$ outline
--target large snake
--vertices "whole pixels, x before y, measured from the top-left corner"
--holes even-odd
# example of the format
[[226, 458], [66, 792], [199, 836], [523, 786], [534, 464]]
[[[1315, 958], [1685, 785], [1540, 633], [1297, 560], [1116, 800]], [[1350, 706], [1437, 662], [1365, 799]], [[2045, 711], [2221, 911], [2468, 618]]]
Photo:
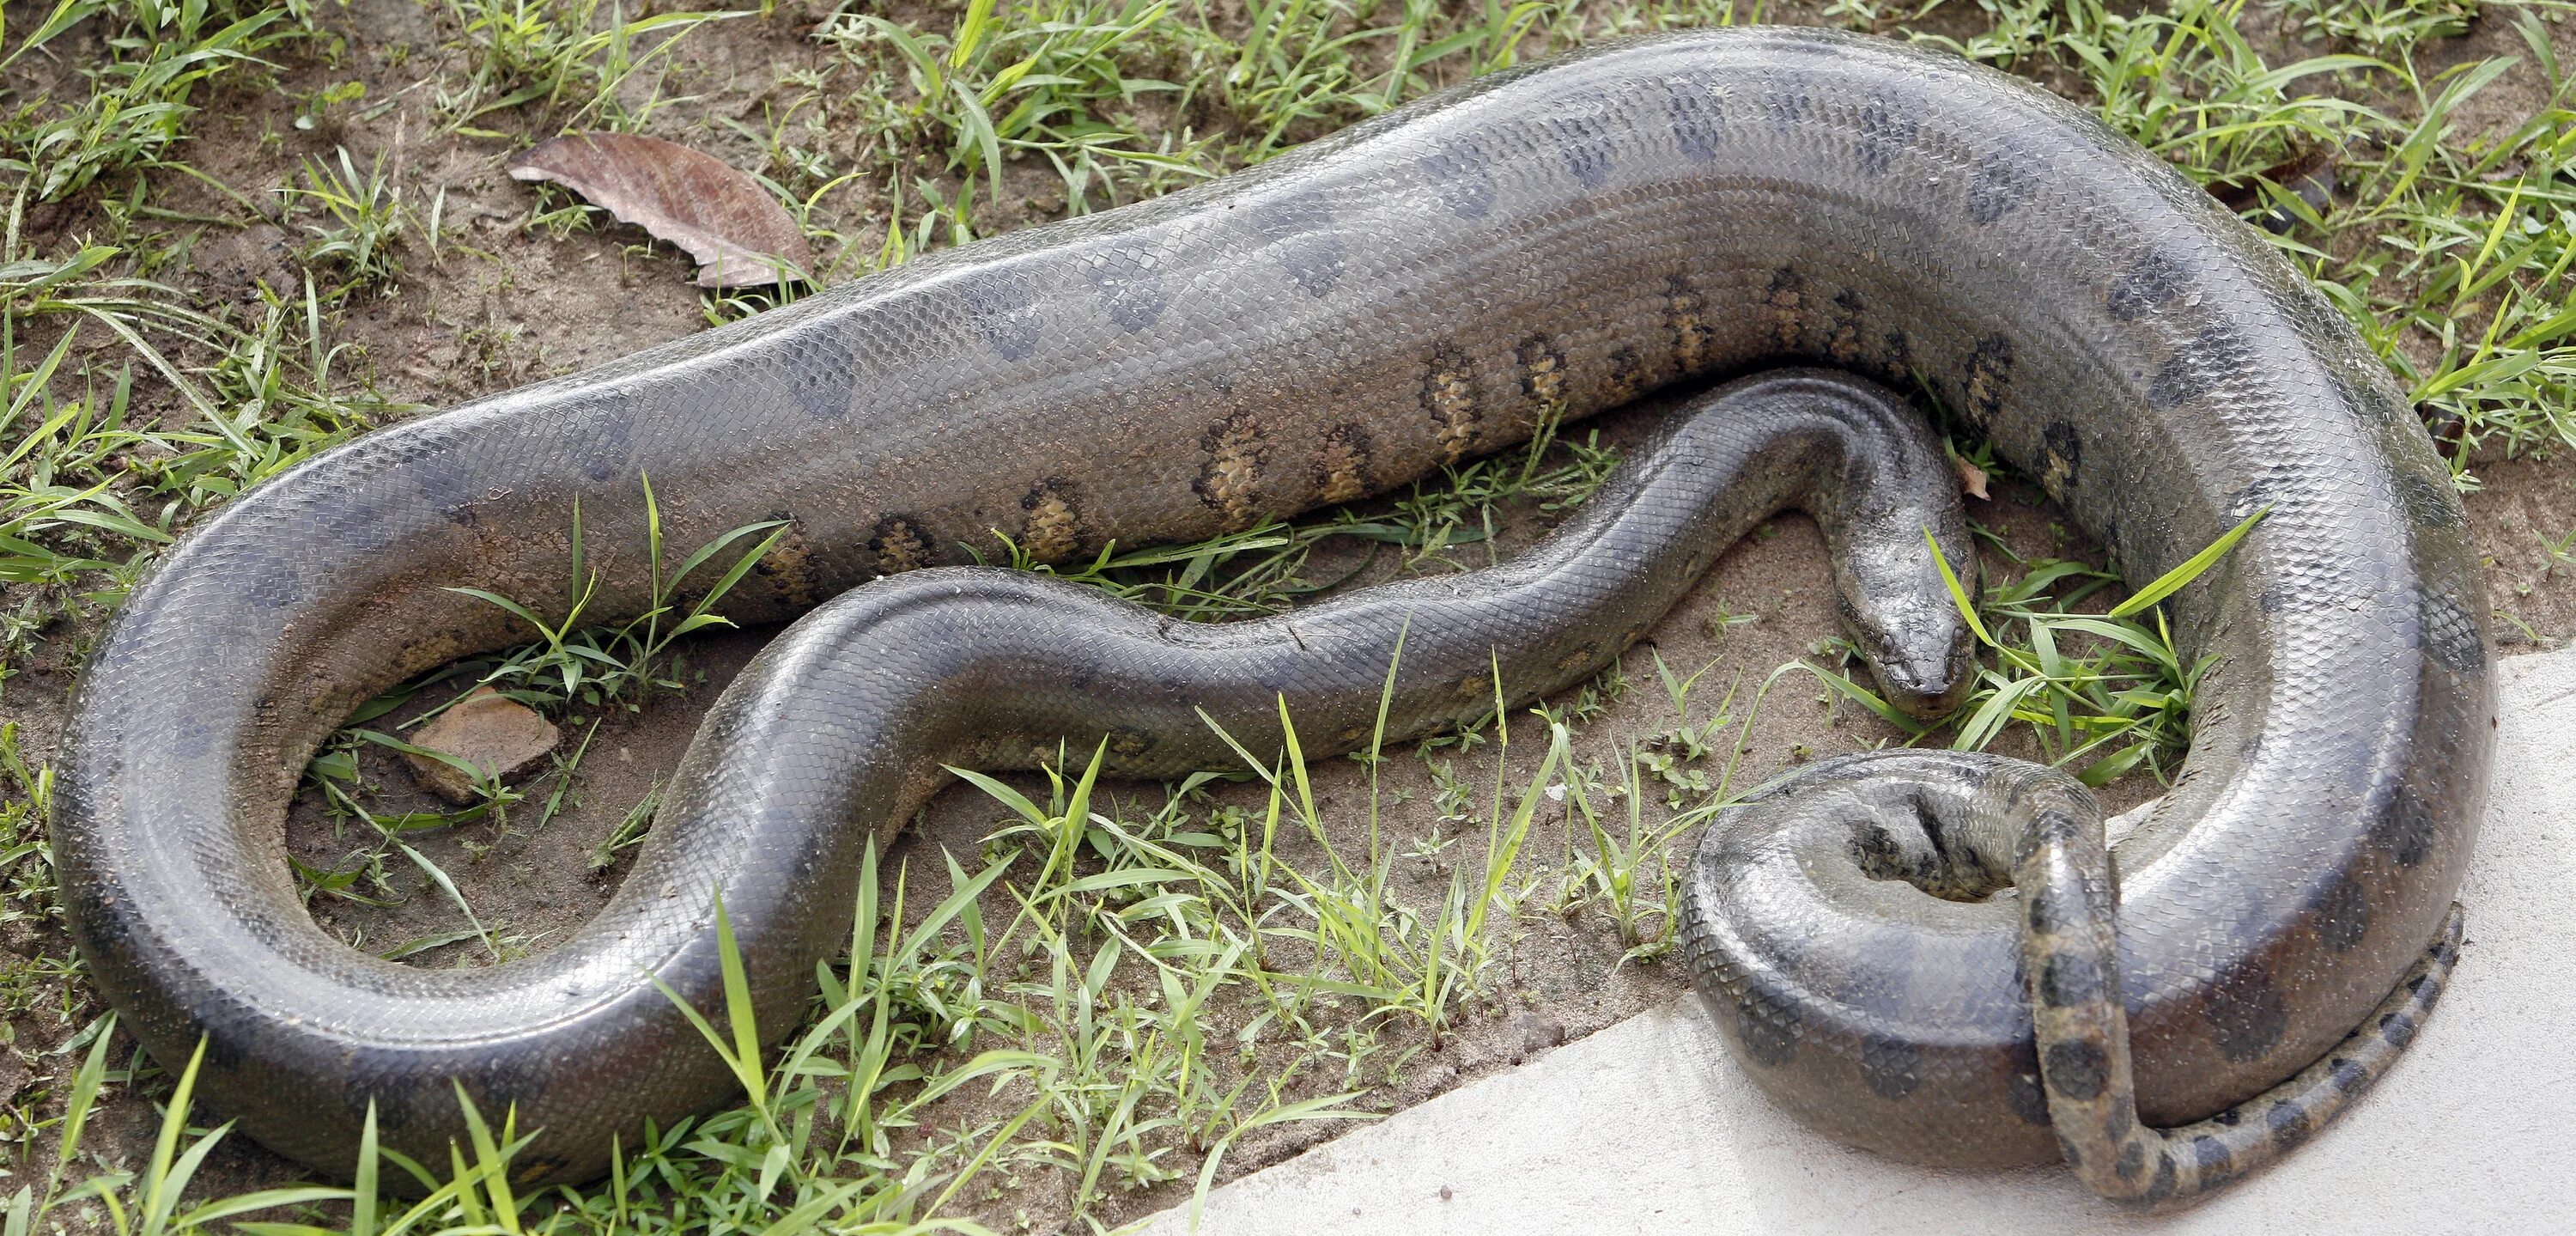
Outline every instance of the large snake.
[[[1800, 362], [1923, 390], [2050, 491], [2133, 579], [2163, 573], [2256, 510], [2267, 514], [2212, 574], [2168, 602], [2185, 655], [2206, 658], [2188, 763], [2172, 790], [2109, 856], [2082, 788], [2025, 767], [1913, 752], [1829, 764], [1746, 806], [1711, 836], [1689, 891], [1687, 946], [1700, 985], [1753, 1077], [1827, 1132], [1907, 1158], [1993, 1165], [2069, 1154], [2097, 1189], [2184, 1196], [2291, 1144], [2385, 1063], [2441, 984], [2445, 916], [2471, 850], [2492, 726], [2482, 592], [2458, 502], [2421, 426], [2351, 330], [2261, 239], [2152, 157], [2061, 100], [1984, 68], [1879, 40], [1745, 28], [1607, 46], [1453, 89], [1253, 170], [1156, 201], [971, 244], [694, 338], [361, 437], [245, 495], [181, 543], [132, 596], [87, 667], [54, 828], [69, 909], [96, 982], [159, 1060], [205, 1051], [200, 1093], [267, 1145], [340, 1172], [372, 1108], [390, 1145], [428, 1161], [461, 1129], [453, 1088], [542, 1130], [527, 1178], [597, 1173], [612, 1135], [725, 1101], [733, 1083], [648, 975], [710, 1013], [722, 1008], [715, 896], [738, 930], [763, 1028], [786, 1031], [848, 920], [864, 842], [906, 820], [948, 764], [1021, 765], [1067, 740], [1138, 776], [1220, 762], [1194, 704], [1248, 743], [1276, 742], [1280, 696], [1310, 735], [1363, 742], [1389, 662], [1400, 664], [1389, 730], [1432, 727], [1489, 707], [1495, 665], [1519, 699], [1580, 679], [1619, 653], [1751, 519], [1803, 503], [1835, 534], [1848, 615], [1889, 692], [1924, 709], [1957, 697], [1966, 647], [1922, 543], [1926, 526], [1962, 566], [1967, 542], [1924, 431], [1858, 378], [1767, 375], [1711, 397], [1549, 545], [1491, 573], [1412, 583], [1233, 628], [1170, 622], [1025, 574], [934, 566], [998, 528], [1039, 559], [1209, 535], [1371, 493], [1677, 380]], [[279, 822], [306, 759], [355, 704], [421, 670], [529, 637], [463, 584], [523, 598], [561, 594], [576, 501], [601, 580], [591, 614], [639, 613], [653, 599], [641, 476], [651, 477], [672, 544], [779, 517], [794, 528], [731, 605], [746, 620], [834, 602], [788, 631], [722, 696], [672, 784], [643, 858], [599, 917], [555, 950], [480, 972], [429, 972], [365, 957], [317, 929], [290, 884]]]

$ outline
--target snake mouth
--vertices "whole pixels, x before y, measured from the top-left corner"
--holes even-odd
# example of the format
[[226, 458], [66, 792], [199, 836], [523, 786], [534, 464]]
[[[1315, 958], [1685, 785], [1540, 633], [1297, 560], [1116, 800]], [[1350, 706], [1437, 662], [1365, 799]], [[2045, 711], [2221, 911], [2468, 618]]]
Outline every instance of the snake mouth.
[[1972, 690], [1977, 668], [1963, 631], [1960, 638], [1936, 657], [1901, 649], [1884, 649], [1868, 660], [1886, 701], [1912, 719], [1935, 722], [1956, 710]]

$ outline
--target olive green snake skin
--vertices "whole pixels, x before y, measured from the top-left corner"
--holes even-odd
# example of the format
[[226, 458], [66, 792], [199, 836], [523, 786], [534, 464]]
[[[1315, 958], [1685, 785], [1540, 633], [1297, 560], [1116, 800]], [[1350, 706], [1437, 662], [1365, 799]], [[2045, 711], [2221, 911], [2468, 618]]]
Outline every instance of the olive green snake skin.
[[[1614, 45], [1474, 82], [1258, 168], [1169, 198], [958, 248], [692, 339], [367, 435], [246, 494], [187, 538], [134, 593], [86, 669], [53, 827], [76, 938], [124, 1024], [165, 1064], [206, 1045], [199, 1094], [266, 1144], [326, 1171], [345, 1172], [371, 1106], [387, 1145], [433, 1163], [462, 1128], [452, 1087], [544, 1134], [522, 1160], [527, 1180], [596, 1175], [612, 1136], [728, 1101], [734, 1083], [647, 975], [718, 1016], [717, 893], [739, 933], [763, 1029], [786, 1032], [848, 925], [863, 847], [909, 818], [949, 764], [1006, 767], [1105, 741], [1113, 771], [1152, 777], [1224, 762], [1195, 707], [1260, 751], [1285, 697], [1311, 747], [1363, 742], [1400, 638], [1390, 732], [1422, 732], [1490, 708], [1492, 666], [1519, 700], [1584, 679], [1641, 634], [1734, 537], [1783, 504], [1814, 510], [1832, 538], [1849, 620], [1890, 695], [1926, 710], [1958, 696], [1967, 649], [1922, 537], [1968, 563], [1955, 497], [1920, 419], [1862, 380], [1772, 367], [1822, 366], [1921, 391], [2051, 492], [2132, 581], [2160, 575], [2257, 510], [2269, 513], [2213, 572], [2167, 602], [2186, 658], [2209, 657], [2178, 782], [2110, 852], [2082, 787], [2021, 764], [1925, 752], [1828, 761], [1734, 811], [1708, 834], [1684, 904], [1691, 971], [1750, 1076], [1818, 1129], [1907, 1159], [1994, 1165], [2066, 1156], [2094, 1189], [2148, 1199], [2190, 1196], [2295, 1144], [2387, 1064], [2438, 993], [2458, 939], [2452, 911], [2484, 794], [2492, 717], [2482, 585], [2458, 502], [2420, 424], [2350, 328], [2261, 239], [2147, 154], [2041, 90], [1960, 61], [1873, 39], [1743, 28]], [[649, 603], [641, 476], [650, 475], [675, 545], [778, 517], [794, 528], [727, 605], [745, 621], [808, 610], [719, 700], [674, 780], [638, 864], [598, 918], [552, 951], [481, 971], [424, 971], [363, 956], [320, 931], [299, 903], [281, 847], [282, 812], [312, 751], [358, 703], [417, 672], [530, 634], [462, 585], [524, 599], [561, 595], [578, 500], [605, 618]], [[1214, 533], [1368, 494], [1686, 377], [1758, 374], [1700, 401], [1562, 533], [1495, 571], [1393, 585], [1247, 625], [1178, 624], [1030, 574], [937, 566], [997, 528], [1041, 560]]]

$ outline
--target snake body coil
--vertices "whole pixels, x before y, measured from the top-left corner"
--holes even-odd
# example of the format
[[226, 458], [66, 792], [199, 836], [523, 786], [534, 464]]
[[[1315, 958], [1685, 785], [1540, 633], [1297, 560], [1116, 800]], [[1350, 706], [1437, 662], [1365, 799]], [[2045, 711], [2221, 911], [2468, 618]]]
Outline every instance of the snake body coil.
[[[2187, 656], [2207, 656], [2189, 764], [2175, 789], [2119, 847], [2116, 946], [2093, 906], [2049, 924], [2109, 968], [2134, 1055], [2135, 1116], [2165, 1125], [2221, 1111], [2321, 1060], [2433, 942], [2469, 856], [2491, 740], [2483, 593], [2459, 506], [2420, 426], [2352, 332], [2263, 242], [2164, 166], [2059, 100], [1988, 70], [1876, 40], [1767, 28], [1615, 45], [1473, 83], [1249, 172], [1161, 200], [967, 246], [702, 336], [368, 435], [249, 493], [191, 535], [133, 595], [86, 670], [55, 829], [68, 906], [97, 983], [160, 1060], [207, 1042], [201, 1093], [268, 1145], [341, 1171], [371, 1101], [393, 1146], [426, 1158], [458, 1130], [450, 1081], [546, 1132], [536, 1174], [599, 1171], [609, 1135], [723, 1100], [723, 1072], [642, 973], [720, 1009], [711, 912], [719, 887], [749, 957], [764, 1028], [785, 1030], [846, 921], [864, 833], [903, 820], [944, 761], [1002, 763], [1103, 737], [1123, 770], [1153, 775], [1208, 759], [1194, 701], [1252, 732], [1276, 692], [1312, 732], [1364, 739], [1399, 612], [1414, 615], [1397, 728], [1434, 724], [1484, 702], [1491, 648], [1522, 696], [1584, 676], [1631, 641], [1754, 510], [1804, 500], [1835, 524], [1853, 619], [1891, 691], [1939, 698], [1959, 643], [1938, 608], [1899, 604], [1933, 513], [1836, 497], [1838, 469], [1752, 468], [1745, 494], [1711, 503], [1660, 486], [1800, 441], [1794, 460], [1902, 460], [1851, 383], [1793, 374], [1735, 390], [1645, 460], [1612, 506], [1491, 580], [1426, 582], [1233, 631], [1165, 624], [1001, 572], [928, 571], [853, 591], [775, 645], [711, 714], [634, 872], [597, 920], [552, 952], [479, 972], [427, 972], [362, 957], [316, 929], [290, 886], [279, 821], [305, 759], [356, 703], [422, 669], [526, 637], [498, 609], [446, 589], [557, 595], [576, 500], [603, 580], [590, 613], [638, 612], [651, 597], [639, 474], [652, 476], [673, 544], [776, 517], [795, 527], [730, 607], [743, 619], [792, 614], [874, 578], [937, 564], [997, 527], [1041, 559], [1210, 534], [1374, 491], [1676, 380], [1796, 361], [1922, 386], [2052, 492], [2134, 579], [2162, 573], [2258, 508], [2270, 513], [2207, 580], [2170, 602]], [[1874, 812], [1822, 877], [1741, 862], [1695, 879], [1690, 955], [1753, 1076], [1827, 1130], [1909, 1158], [2004, 1164], [2119, 1143], [2052, 1137], [2024, 974], [2019, 900], [1945, 901], [1909, 885], [1931, 798]], [[2067, 1042], [2107, 1025], [2100, 989], [2050, 1026]], [[1764, 409], [1761, 433], [1722, 450], [1730, 410]]]

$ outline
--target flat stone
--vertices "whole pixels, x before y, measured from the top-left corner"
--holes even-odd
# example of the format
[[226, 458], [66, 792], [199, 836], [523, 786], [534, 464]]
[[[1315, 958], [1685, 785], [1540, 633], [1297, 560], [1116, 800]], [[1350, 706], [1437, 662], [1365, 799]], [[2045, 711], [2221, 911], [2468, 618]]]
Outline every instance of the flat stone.
[[[2576, 799], [2562, 790], [2576, 757], [2576, 650], [2500, 661], [2499, 740], [2492, 796], [2466, 887], [2467, 942], [2451, 988], [2396, 1068], [2343, 1117], [2283, 1162], [2189, 1209], [2155, 1216], [2094, 1198], [2061, 1165], [1989, 1173], [1918, 1168], [1845, 1147], [1800, 1127], [1745, 1080], [1694, 999], [1674, 1001], [1213, 1190], [1196, 1230], [1228, 1236], [1490, 1233], [1876, 1233], [2261, 1232], [2552, 1233], [2568, 1231], [2570, 1184], [2576, 1175], [2576, 1053], [2566, 1046], [2576, 1015]], [[1141, 1225], [1152, 1236], [1177, 1236], [1191, 1229], [1187, 1203]]]
[[[484, 686], [440, 714], [411, 739], [411, 745], [452, 755], [482, 770], [487, 778], [508, 779], [535, 765], [555, 749], [560, 736], [556, 727], [535, 711]], [[407, 752], [404, 757], [416, 782], [443, 799], [463, 806], [480, 799], [474, 780], [452, 764]]]

